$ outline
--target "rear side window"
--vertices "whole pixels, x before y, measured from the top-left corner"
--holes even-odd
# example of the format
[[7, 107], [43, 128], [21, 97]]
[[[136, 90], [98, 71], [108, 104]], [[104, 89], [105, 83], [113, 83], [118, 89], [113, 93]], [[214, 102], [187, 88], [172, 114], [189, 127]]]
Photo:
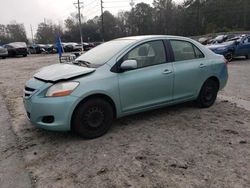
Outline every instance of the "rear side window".
[[195, 46], [193, 45], [196, 57], [197, 58], [204, 58], [204, 54]]
[[195, 46], [191, 43], [186, 41], [175, 40], [171, 40], [170, 42], [173, 50], [175, 61], [180, 61], [189, 60], [193, 59], [204, 58], [204, 54]]

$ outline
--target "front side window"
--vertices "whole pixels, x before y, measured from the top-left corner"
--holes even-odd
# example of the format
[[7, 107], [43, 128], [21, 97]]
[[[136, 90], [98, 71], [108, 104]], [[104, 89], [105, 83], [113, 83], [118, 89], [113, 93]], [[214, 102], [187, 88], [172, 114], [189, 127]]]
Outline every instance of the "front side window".
[[166, 63], [166, 57], [164, 45], [162, 41], [151, 41], [153, 42], [148, 42], [140, 45], [135, 48], [128, 53], [123, 57], [123, 61], [128, 60], [136, 60], [137, 62], [137, 67], [140, 68], [155, 65], [159, 64]]
[[203, 58], [204, 56], [202, 52], [195, 46], [191, 43], [186, 41], [175, 40], [171, 40], [170, 42], [173, 50], [175, 61], [181, 61], [195, 59], [199, 58]]

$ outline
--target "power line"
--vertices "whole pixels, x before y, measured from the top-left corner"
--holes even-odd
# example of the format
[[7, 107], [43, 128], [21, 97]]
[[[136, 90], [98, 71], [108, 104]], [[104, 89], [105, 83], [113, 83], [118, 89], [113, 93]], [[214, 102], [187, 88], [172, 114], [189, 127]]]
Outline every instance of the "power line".
[[[92, 14], [96, 12], [99, 12], [100, 14], [100, 9], [98, 9], [94, 10], [96, 9], [92, 10], [94, 9], [86, 11], [85, 12], [86, 17], [88, 13], [89, 14]], [[99, 6], [98, 8], [100, 8]]]
[[91, 2], [86, 5], [84, 5], [84, 8], [89, 6], [90, 5], [91, 5], [95, 2], [99, 3], [97, 2], [99, 1], [95, 0]]
[[113, 8], [130, 8], [130, 6], [128, 5], [126, 6], [109, 6], [105, 7], [107, 6], [103, 7], [104, 9]]
[[[92, 15], [98, 13], [99, 12], [100, 14], [100, 10], [94, 10], [96, 11], [89, 12], [88, 17], [92, 17], [89, 15]], [[95, 16], [96, 16], [97, 15], [95, 15]]]
[[113, 0], [109, 1], [105, 1], [104, 3], [129, 3], [129, 1], [119, 0]]
[[100, 6], [99, 4], [91, 7], [89, 7], [85, 10], [87, 11], [89, 10], [93, 10], [93, 9]]
[[111, 1], [113, 2], [109, 1], [111, 2], [104, 2], [104, 4], [108, 4], [113, 3], [111, 4], [120, 3], [118, 4], [124, 3], [129, 4], [129, 2], [119, 1]]

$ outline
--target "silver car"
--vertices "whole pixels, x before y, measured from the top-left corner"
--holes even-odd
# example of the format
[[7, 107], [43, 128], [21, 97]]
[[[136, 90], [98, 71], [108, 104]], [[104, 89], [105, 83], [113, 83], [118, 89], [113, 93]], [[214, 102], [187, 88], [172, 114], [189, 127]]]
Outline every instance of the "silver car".
[[0, 46], [0, 58], [5, 59], [8, 55], [8, 50], [7, 49]]

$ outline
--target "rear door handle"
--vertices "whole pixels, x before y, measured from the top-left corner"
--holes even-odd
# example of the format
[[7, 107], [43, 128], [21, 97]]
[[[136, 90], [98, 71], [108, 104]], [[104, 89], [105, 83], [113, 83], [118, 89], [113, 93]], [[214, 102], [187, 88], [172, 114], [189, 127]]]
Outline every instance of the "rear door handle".
[[172, 73], [172, 70], [166, 69], [163, 71], [163, 74], [168, 74]]
[[199, 65], [199, 68], [203, 68], [207, 66], [206, 65], [202, 63]]

